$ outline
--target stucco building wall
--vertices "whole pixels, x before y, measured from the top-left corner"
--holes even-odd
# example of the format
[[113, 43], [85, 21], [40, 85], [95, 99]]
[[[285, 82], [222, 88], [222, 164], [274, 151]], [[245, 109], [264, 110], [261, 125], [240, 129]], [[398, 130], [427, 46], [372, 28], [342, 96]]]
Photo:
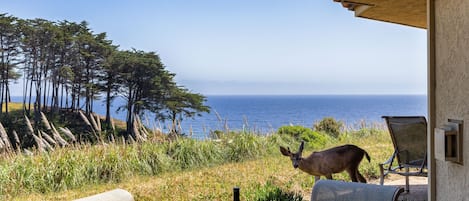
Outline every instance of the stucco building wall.
[[449, 118], [464, 120], [463, 161], [464, 159], [464, 165], [457, 164], [440, 160], [436, 160], [436, 200], [440, 201], [447, 200], [465, 200], [469, 201], [469, 1], [465, 0], [435, 0], [435, 74], [436, 78], [435, 93], [435, 103], [436, 127], [443, 125]]

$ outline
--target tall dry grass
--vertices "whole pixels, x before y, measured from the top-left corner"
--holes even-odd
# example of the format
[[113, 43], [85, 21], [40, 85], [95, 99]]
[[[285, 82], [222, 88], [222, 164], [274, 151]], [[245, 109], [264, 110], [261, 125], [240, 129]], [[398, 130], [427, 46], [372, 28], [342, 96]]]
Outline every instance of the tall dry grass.
[[[153, 141], [131, 144], [114, 143], [103, 145], [77, 144], [71, 147], [56, 147], [55, 151], [46, 152], [39, 149], [35, 150], [33, 156], [25, 155], [12, 155], [4, 156], [0, 161], [0, 194], [3, 198], [8, 199], [23, 194], [35, 192], [45, 193], [54, 192], [81, 187], [87, 185], [119, 182], [135, 176], [151, 176], [170, 171], [177, 171], [217, 165], [232, 162], [236, 162], [263, 157], [272, 153], [276, 150], [279, 144], [290, 144], [291, 139], [277, 135], [265, 136], [260, 136], [248, 134], [229, 134], [216, 141], [210, 140], [203, 141], [187, 138], [181, 138], [177, 140], [160, 143]], [[48, 149], [42, 143], [42, 149]], [[38, 141], [42, 139], [37, 135]]]

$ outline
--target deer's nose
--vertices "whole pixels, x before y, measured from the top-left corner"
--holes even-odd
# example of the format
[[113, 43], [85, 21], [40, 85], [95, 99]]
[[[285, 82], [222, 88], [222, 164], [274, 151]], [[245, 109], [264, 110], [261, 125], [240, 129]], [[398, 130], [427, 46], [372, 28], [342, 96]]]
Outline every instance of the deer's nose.
[[298, 164], [294, 164], [294, 166], [293, 164], [294, 168], [298, 168]]

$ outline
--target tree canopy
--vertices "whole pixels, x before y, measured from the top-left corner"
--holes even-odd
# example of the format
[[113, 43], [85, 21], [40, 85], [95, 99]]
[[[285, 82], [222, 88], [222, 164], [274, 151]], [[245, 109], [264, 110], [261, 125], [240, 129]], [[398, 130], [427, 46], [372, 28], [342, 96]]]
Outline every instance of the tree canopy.
[[[151, 111], [159, 120], [170, 120], [175, 125], [184, 118], [191, 118], [204, 112], [209, 112], [210, 108], [205, 105], [206, 97], [179, 85], [174, 80], [175, 74], [168, 71], [162, 62], [158, 54], [134, 49], [130, 50], [119, 50], [118, 46], [108, 39], [106, 33], [94, 33], [85, 21], [79, 23], [66, 21], [55, 22], [42, 19], [21, 19], [5, 14], [0, 14], [0, 107], [10, 102], [10, 83], [19, 79], [23, 78], [23, 91], [24, 115], [34, 115], [37, 122], [41, 111], [57, 112], [65, 108], [71, 111], [83, 110], [87, 114], [93, 112], [94, 101], [104, 96], [106, 107], [106, 124], [110, 124], [111, 115], [110, 106], [116, 97], [123, 97], [127, 103], [120, 108], [127, 110], [127, 135], [133, 135], [135, 117]], [[4, 115], [8, 116], [8, 109]], [[177, 132], [173, 128], [170, 132]]]

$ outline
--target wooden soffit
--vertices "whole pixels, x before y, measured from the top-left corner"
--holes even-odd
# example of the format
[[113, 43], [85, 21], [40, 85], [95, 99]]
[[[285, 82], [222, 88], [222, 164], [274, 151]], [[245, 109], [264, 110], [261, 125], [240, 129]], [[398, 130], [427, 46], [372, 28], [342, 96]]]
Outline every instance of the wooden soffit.
[[400, 24], [414, 27], [423, 28], [427, 27], [426, 21], [427, 17], [426, 12], [426, 0], [333, 0], [334, 2], [338, 2], [342, 4], [342, 6], [354, 12], [355, 16], [370, 19]]

